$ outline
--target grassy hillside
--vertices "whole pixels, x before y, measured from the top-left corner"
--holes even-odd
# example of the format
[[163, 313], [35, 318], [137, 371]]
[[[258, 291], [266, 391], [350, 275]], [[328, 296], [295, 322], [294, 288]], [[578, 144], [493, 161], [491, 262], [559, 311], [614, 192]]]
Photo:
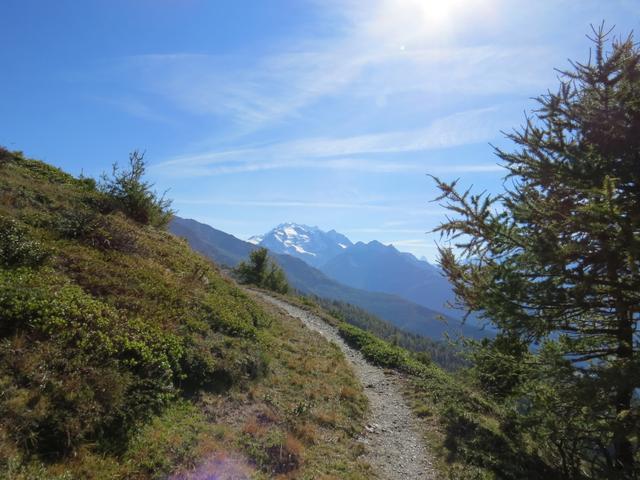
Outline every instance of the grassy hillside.
[[284, 478], [371, 478], [370, 472], [356, 460], [359, 450], [353, 438], [361, 429], [367, 402], [340, 353], [292, 320], [280, 317], [255, 301], [219, 274], [215, 266], [165, 230], [133, 221], [126, 205], [98, 188], [92, 179], [78, 179], [43, 163], [0, 149], [0, 479], [87, 478], [190, 478], [225, 471], [262, 479], [281, 473]]

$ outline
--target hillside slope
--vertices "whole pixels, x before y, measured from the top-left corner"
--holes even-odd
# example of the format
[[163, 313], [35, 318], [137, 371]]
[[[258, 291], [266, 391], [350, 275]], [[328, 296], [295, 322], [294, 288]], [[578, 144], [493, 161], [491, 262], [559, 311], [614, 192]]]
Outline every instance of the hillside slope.
[[376, 241], [367, 243], [359, 242], [327, 262], [320, 269], [329, 277], [352, 287], [369, 291], [375, 291], [398, 295], [406, 299], [430, 309], [445, 313], [450, 316], [459, 316], [461, 312], [453, 310], [447, 306], [447, 302], [453, 302], [454, 296], [450, 285], [439, 270], [426, 262], [417, 260], [413, 255], [400, 252], [391, 245], [384, 245]]
[[210, 261], [192, 251], [185, 242], [160, 228], [132, 220], [128, 205], [97, 188], [94, 180], [75, 178], [49, 165], [0, 149], [0, 426], [0, 479], [197, 479], [225, 474], [234, 478], [268, 478], [282, 474], [303, 478], [370, 478], [375, 475], [357, 458], [361, 450], [355, 438], [362, 429], [367, 405], [360, 386], [339, 351], [296, 323], [251, 299], [232, 282], [222, 277]]
[[[292, 286], [302, 293], [350, 303], [369, 311], [403, 330], [423, 335], [436, 340], [441, 340], [444, 334], [455, 335], [459, 333], [476, 338], [484, 336], [484, 332], [471, 326], [461, 325], [459, 321], [448, 317], [440, 313], [391, 294], [371, 292], [347, 286], [337, 282], [298, 258], [282, 254], [272, 254], [274, 258], [284, 270]], [[193, 248], [216, 261], [232, 267], [246, 258], [256, 246], [194, 220], [175, 217], [169, 227], [172, 232], [187, 239]]]

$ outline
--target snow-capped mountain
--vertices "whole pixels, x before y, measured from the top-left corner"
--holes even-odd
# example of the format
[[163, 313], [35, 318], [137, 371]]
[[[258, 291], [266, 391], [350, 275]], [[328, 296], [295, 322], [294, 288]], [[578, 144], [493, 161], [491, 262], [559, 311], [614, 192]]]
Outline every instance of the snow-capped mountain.
[[410, 253], [399, 251], [391, 245], [386, 245], [374, 240], [368, 243], [358, 242], [354, 244], [345, 236], [333, 230], [325, 232], [318, 228], [292, 223], [283, 223], [264, 235], [256, 236], [249, 239], [252, 243], [263, 246], [276, 253], [291, 255], [318, 269], [331, 278], [345, 285], [371, 292], [382, 292], [397, 295], [430, 309], [443, 312], [455, 316], [458, 312], [451, 312], [445, 305], [454, 299], [452, 288], [439, 269], [424, 260], [420, 260]]
[[301, 259], [315, 267], [319, 267], [352, 246], [352, 242], [345, 236], [333, 230], [325, 232], [316, 227], [291, 223], [282, 223], [264, 235], [253, 236], [247, 241], [267, 248], [274, 252], [288, 254]]

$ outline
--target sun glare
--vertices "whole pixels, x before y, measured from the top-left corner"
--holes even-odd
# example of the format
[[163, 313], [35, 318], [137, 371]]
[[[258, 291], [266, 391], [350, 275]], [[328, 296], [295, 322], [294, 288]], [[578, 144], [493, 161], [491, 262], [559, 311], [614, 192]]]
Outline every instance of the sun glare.
[[386, 0], [381, 3], [374, 17], [370, 19], [369, 27], [371, 32], [380, 37], [397, 41], [407, 49], [411, 46], [418, 46], [423, 42], [446, 38], [468, 30], [479, 22], [486, 23], [491, 21], [495, 16], [498, 10], [498, 0]]
[[446, 32], [471, 20], [477, 21], [479, 16], [485, 16], [491, 14], [491, 7], [495, 7], [494, 1], [490, 0], [408, 0], [408, 2], [420, 12], [420, 16], [424, 23], [425, 27], [440, 32]]

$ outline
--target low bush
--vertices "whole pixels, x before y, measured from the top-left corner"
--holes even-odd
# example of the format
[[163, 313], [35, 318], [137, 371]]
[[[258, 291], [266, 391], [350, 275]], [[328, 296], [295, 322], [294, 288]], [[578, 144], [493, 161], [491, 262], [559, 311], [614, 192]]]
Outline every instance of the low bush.
[[419, 374], [423, 371], [425, 365], [419, 361], [407, 351], [399, 347], [394, 346], [378, 338], [372, 334], [346, 323], [340, 323], [338, 326], [339, 333], [347, 342], [362, 352], [367, 359], [378, 365], [391, 368], [396, 368], [408, 373]]
[[122, 211], [132, 219], [142, 224], [163, 227], [167, 225], [173, 214], [170, 207], [172, 202], [163, 195], [159, 195], [151, 189], [154, 185], [143, 179], [146, 169], [146, 165], [144, 161], [144, 154], [134, 150], [129, 157], [129, 169], [121, 170], [117, 164], [113, 165], [111, 177], [103, 175], [102, 182], [99, 187], [102, 192], [106, 194], [112, 199], [114, 206]]
[[11, 218], [0, 216], [0, 266], [5, 268], [25, 266], [34, 267], [42, 264], [49, 254], [42, 244], [31, 237], [26, 227]]
[[166, 479], [170, 473], [174, 470], [176, 465], [181, 465], [186, 469], [193, 468], [199, 459], [200, 453], [198, 448], [204, 438], [212, 436], [211, 427], [197, 408], [185, 402], [179, 402], [167, 409], [160, 415], [137, 431], [130, 441], [130, 445], [124, 460], [130, 464], [129, 476], [136, 478]]
[[236, 267], [234, 271], [241, 283], [250, 284], [264, 288], [278, 293], [285, 294], [289, 291], [289, 286], [284, 271], [269, 257], [267, 248], [259, 248], [250, 253], [250, 257], [248, 262], [242, 262]]
[[61, 453], [72, 450], [81, 442], [111, 427], [123, 418], [133, 419], [153, 412], [152, 405], [159, 408], [172, 398], [175, 378], [179, 373], [179, 359], [182, 354], [182, 345], [177, 337], [134, 318], [124, 319], [111, 307], [90, 297], [77, 287], [67, 284], [54, 274], [40, 271], [37, 275], [23, 268], [12, 271], [0, 271], [0, 315], [3, 319], [1, 334], [5, 341], [0, 344], [0, 371], [3, 383], [3, 394], [0, 398], [0, 412], [5, 426], [17, 443], [26, 451]]
[[6, 165], [13, 160], [13, 154], [8, 150], [0, 146], [0, 168], [1, 168]]
[[91, 209], [82, 208], [80, 209], [71, 209], [65, 210], [58, 214], [54, 227], [61, 236], [70, 239], [85, 239], [98, 228], [99, 222], [97, 213]]

